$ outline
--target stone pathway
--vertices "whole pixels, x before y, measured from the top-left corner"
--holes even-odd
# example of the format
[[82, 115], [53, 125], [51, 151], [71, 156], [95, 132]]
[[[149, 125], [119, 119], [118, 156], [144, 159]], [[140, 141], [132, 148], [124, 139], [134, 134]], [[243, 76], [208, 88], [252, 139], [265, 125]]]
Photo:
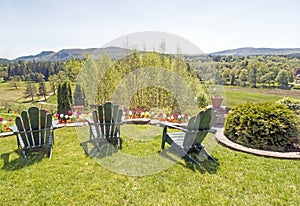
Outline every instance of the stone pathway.
[[214, 126], [213, 128], [217, 130], [215, 137], [218, 142], [219, 143], [224, 146], [234, 150], [248, 153], [261, 156], [268, 157], [284, 159], [300, 159], [300, 152], [276, 152], [260, 150], [246, 147], [235, 143], [226, 138], [223, 133], [224, 129], [222, 126]]

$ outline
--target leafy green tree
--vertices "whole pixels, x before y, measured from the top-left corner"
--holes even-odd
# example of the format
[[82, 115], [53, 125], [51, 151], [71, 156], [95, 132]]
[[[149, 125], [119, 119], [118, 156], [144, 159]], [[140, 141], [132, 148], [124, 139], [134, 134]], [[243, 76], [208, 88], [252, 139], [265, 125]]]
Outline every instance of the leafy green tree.
[[268, 83], [269, 87], [270, 87], [272, 82], [274, 82], [274, 73], [273, 72], [269, 72], [264, 75], [260, 77], [260, 80], [263, 84]]
[[82, 69], [78, 77], [78, 81], [82, 87], [85, 93], [86, 99], [89, 104], [95, 104], [96, 96], [97, 92], [98, 84], [99, 79], [97, 66], [94, 60], [92, 55], [87, 55], [86, 58], [85, 64], [84, 64]]
[[252, 64], [250, 65], [249, 74], [249, 79], [248, 79], [250, 84], [252, 85], [250, 86], [256, 88], [257, 86], [258, 70], [257, 66], [256, 64]]
[[246, 86], [248, 79], [248, 70], [246, 69], [242, 69], [239, 75], [239, 78], [238, 79], [239, 85], [244, 86]]
[[17, 91], [19, 83], [21, 81], [21, 77], [19, 76], [11, 76], [10, 79], [12, 85]]
[[37, 89], [36, 87], [32, 82], [28, 82], [26, 86], [25, 94], [30, 97], [31, 97], [32, 103], [34, 100], [34, 95], [35, 97], [37, 93]]
[[66, 64], [65, 67], [65, 71], [68, 78], [71, 82], [74, 82], [76, 79], [80, 71], [81, 70], [84, 63], [84, 62], [75, 58], [71, 58]]
[[45, 86], [45, 82], [42, 78], [39, 83], [38, 92], [39, 96], [43, 96], [45, 101], [46, 101], [46, 97], [48, 93], [47, 94], [46, 84]]
[[289, 86], [288, 85], [289, 80], [290, 76], [289, 72], [285, 70], [281, 70], [281, 72], [280, 70], [275, 80], [282, 86], [285, 87]]
[[58, 81], [58, 76], [55, 74], [51, 75], [50, 75], [48, 79], [50, 84], [51, 90], [55, 95], [56, 93], [57, 85], [59, 84]]

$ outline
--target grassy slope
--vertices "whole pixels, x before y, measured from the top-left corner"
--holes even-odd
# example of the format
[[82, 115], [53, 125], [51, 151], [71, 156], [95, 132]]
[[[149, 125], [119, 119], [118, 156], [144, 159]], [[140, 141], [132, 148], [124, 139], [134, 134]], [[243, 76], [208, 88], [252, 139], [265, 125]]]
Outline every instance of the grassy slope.
[[[229, 150], [219, 145], [215, 149], [212, 154], [221, 164], [214, 175], [207, 172], [202, 173], [187, 167], [183, 161], [158, 174], [141, 177], [132, 177], [116, 174], [104, 168], [90, 158], [85, 156], [83, 150], [80, 146], [74, 128], [65, 128], [56, 131], [56, 140], [52, 159], [45, 158], [40, 160], [37, 156], [31, 164], [24, 166], [23, 161], [15, 152], [17, 141], [12, 137], [0, 139], [1, 166], [0, 175], [1, 182], [0, 189], [0, 204], [13, 205], [21, 204], [26, 205], [124, 205], [227, 205], [293, 205], [300, 202], [299, 192], [300, 188], [300, 174], [298, 170], [300, 166], [300, 161], [282, 160], [259, 157]], [[128, 153], [143, 149], [147, 150], [146, 144], [135, 144], [131, 140], [126, 143], [127, 149], [123, 151]], [[155, 145], [160, 145], [160, 137], [152, 140]], [[161, 149], [157, 146], [156, 151]]]

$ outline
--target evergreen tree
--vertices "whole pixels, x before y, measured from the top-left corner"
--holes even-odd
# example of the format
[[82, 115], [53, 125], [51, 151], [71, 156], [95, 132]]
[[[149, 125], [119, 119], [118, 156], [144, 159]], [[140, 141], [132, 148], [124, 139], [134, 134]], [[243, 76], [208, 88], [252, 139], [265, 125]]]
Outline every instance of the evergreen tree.
[[67, 115], [69, 110], [71, 110], [72, 100], [72, 96], [71, 91], [70, 84], [65, 81], [61, 84], [59, 84], [57, 94], [58, 107], [57, 107], [59, 115], [60, 114]]
[[74, 97], [74, 102], [73, 100], [74, 105], [85, 105], [85, 101], [83, 92], [81, 87], [80, 84], [76, 84], [75, 86]]
[[62, 114], [63, 111], [62, 106], [62, 102], [61, 97], [62, 99], [62, 93], [61, 84], [59, 84], [57, 90], [57, 110], [58, 114]]

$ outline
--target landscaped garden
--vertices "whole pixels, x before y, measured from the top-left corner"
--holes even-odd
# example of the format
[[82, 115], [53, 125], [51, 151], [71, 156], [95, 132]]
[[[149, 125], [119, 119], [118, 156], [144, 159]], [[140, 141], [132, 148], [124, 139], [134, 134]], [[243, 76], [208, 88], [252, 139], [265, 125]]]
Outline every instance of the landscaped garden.
[[[0, 139], [1, 169], [0, 174], [1, 184], [0, 188], [1, 202], [8, 205], [22, 204], [27, 205], [120, 205], [183, 205], [197, 205], [201, 204], [208, 205], [293, 205], [300, 201], [299, 196], [300, 175], [297, 171], [300, 165], [299, 160], [286, 160], [260, 157], [231, 150], [217, 144], [211, 153], [217, 160], [219, 164], [214, 167], [204, 164], [200, 169], [191, 164], [186, 164], [183, 159], [178, 158], [173, 166], [157, 174], [139, 177], [124, 176], [110, 171], [99, 164], [93, 159], [85, 155], [84, 149], [80, 145], [75, 128], [66, 127], [55, 131], [55, 142], [52, 159], [44, 158], [37, 154], [30, 156], [30, 162], [26, 164], [17, 149], [16, 138], [12, 136]], [[124, 148], [122, 152], [135, 155], [146, 155], [155, 154], [160, 151], [161, 134], [149, 141], [140, 141], [131, 139], [121, 134]], [[237, 91], [247, 96], [247, 91]], [[240, 100], [236, 99], [232, 104], [237, 104]], [[126, 132], [130, 131], [122, 126]], [[213, 139], [212, 135], [206, 139]], [[266, 93], [265, 98], [270, 97]]]
[[[89, 151], [83, 144], [82, 135], [89, 140], [90, 131], [88, 126], [78, 127], [63, 127], [68, 123], [74, 121], [84, 121], [90, 114], [91, 109], [97, 105], [113, 99], [117, 103], [122, 105], [124, 118], [131, 119], [141, 118], [172, 122], [177, 124], [186, 123], [190, 117], [208, 105], [210, 93], [204, 83], [213, 84], [200, 78], [182, 59], [151, 52], [147, 54], [134, 53], [127, 58], [113, 62], [105, 55], [96, 63], [91, 56], [87, 56], [85, 63], [73, 61], [72, 65], [80, 64], [87, 72], [73, 74], [72, 70], [61, 72], [74, 82], [71, 86], [69, 82], [58, 82], [63, 77], [48, 76], [47, 88], [57, 92], [46, 100], [38, 100], [35, 93], [30, 93], [33, 86], [41, 88], [42, 82], [17, 82], [19, 89], [13, 89], [10, 81], [0, 83], [1, 102], [0, 125], [3, 132], [13, 125], [15, 117], [23, 110], [33, 106], [42, 108], [63, 126], [55, 131], [52, 159], [44, 158], [43, 153], [30, 153], [27, 164], [17, 146], [16, 136], [0, 137], [0, 177], [1, 181], [0, 192], [1, 203], [9, 205], [171, 205], [294, 205], [300, 202], [299, 192], [300, 186], [299, 160], [266, 158], [231, 150], [220, 145], [215, 140], [213, 134], [209, 134], [204, 140], [204, 144], [216, 163], [205, 160], [198, 165], [186, 161], [172, 153], [161, 149], [163, 127], [149, 125], [121, 125], [122, 149], [115, 154], [132, 157], [130, 164], [124, 165], [123, 159], [114, 158], [110, 163], [115, 164], [119, 171], [113, 170], [104, 164], [108, 157], [99, 157], [103, 155], [93, 149]], [[249, 82], [243, 81], [241, 77], [238, 82], [243, 86], [224, 86], [223, 105], [233, 110], [229, 115], [232, 121], [227, 121], [227, 131], [230, 139], [246, 146], [270, 150], [269, 144], [273, 139], [257, 139], [267, 130], [276, 133], [275, 151], [287, 151], [284, 146], [291, 146], [290, 135], [298, 145], [299, 114], [297, 100], [283, 99], [285, 95], [300, 100], [300, 90], [267, 89], [263, 88], [256, 89], [247, 87]], [[72, 93], [74, 89], [75, 105], [91, 105], [86, 110], [77, 112], [72, 110]], [[144, 164], [132, 161], [135, 157], [148, 158], [157, 164], [148, 161]], [[160, 170], [154, 166], [160, 164], [159, 160], [166, 160], [170, 165]], [[288, 129], [278, 119], [291, 124]], [[222, 78], [227, 81], [227, 73], [223, 71]], [[99, 86], [92, 81], [101, 79]], [[261, 103], [258, 107], [249, 103]], [[75, 75], [80, 76], [75, 84]], [[265, 87], [267, 80], [260, 83]], [[174, 74], [181, 76], [182, 82]], [[181, 111], [181, 106], [185, 106], [185, 110]], [[137, 72], [134, 68], [142, 68]], [[279, 141], [282, 135], [284, 141]], [[278, 84], [273, 82], [274, 88]], [[161, 67], [169, 69], [156, 69]], [[28, 78], [24, 73], [24, 78]], [[134, 84], [129, 84], [133, 80]]]

